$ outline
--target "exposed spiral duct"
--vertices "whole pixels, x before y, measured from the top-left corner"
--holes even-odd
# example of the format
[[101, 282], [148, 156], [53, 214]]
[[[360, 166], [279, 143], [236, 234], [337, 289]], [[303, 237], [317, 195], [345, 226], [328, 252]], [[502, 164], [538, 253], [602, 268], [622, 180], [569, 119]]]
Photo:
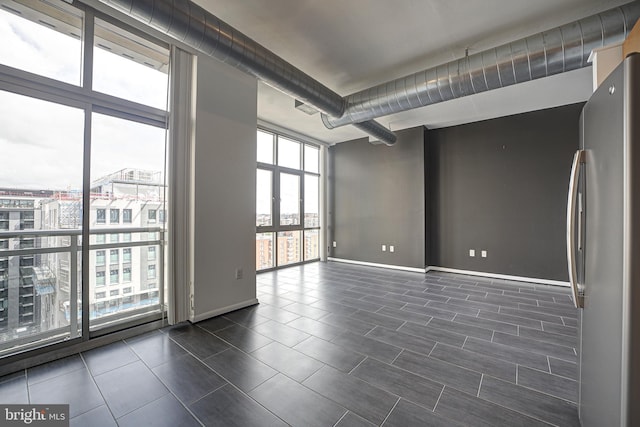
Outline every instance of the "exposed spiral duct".
[[[344, 99], [335, 92], [207, 11], [189, 0], [99, 0], [104, 3], [182, 42], [200, 52], [222, 61], [252, 75], [277, 89], [314, 107], [324, 114], [339, 117], [343, 114], [345, 107]], [[395, 143], [397, 137], [388, 129], [375, 121], [363, 120], [356, 126], [388, 145]]]
[[623, 41], [640, 16], [640, 1], [636, 1], [583, 19], [472, 55], [357, 92], [346, 97], [346, 109], [342, 117], [331, 117], [322, 113], [322, 119], [326, 127], [330, 129], [437, 103], [573, 70], [588, 66], [588, 57], [593, 49]]

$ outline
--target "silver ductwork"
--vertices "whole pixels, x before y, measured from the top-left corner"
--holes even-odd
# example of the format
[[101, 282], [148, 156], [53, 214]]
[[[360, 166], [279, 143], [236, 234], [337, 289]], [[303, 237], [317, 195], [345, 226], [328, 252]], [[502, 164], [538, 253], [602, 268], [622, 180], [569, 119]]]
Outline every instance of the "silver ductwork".
[[623, 41], [640, 16], [640, 0], [525, 38], [457, 60], [357, 92], [346, 97], [346, 110], [341, 117], [322, 114], [322, 119], [326, 127], [331, 129], [340, 126], [366, 121], [379, 117], [532, 80], [588, 66], [588, 57], [593, 49]]
[[[182, 42], [200, 52], [222, 61], [252, 75], [279, 90], [312, 106], [326, 115], [338, 117], [342, 116], [345, 106], [343, 97], [256, 42], [189, 0], [99, 0], [102, 2]], [[375, 121], [362, 120], [357, 127], [389, 145], [395, 142], [396, 136], [389, 130]]]
[[353, 123], [352, 125], [366, 133], [374, 137], [374, 140], [381, 141], [384, 145], [391, 146], [396, 142], [396, 138], [395, 134], [377, 122], [372, 120], [370, 120], [357, 123]]

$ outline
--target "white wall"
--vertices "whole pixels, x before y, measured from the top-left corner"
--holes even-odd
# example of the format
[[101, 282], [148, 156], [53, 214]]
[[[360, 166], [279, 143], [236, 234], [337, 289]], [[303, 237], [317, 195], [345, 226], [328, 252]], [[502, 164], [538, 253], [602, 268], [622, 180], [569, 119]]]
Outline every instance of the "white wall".
[[[211, 58], [199, 56], [197, 62], [195, 144], [195, 174], [194, 189], [195, 201], [194, 224], [194, 313], [191, 320], [198, 321], [256, 303], [255, 246], [255, 192], [256, 160], [257, 80]], [[236, 269], [243, 269], [243, 279], [236, 279]]]

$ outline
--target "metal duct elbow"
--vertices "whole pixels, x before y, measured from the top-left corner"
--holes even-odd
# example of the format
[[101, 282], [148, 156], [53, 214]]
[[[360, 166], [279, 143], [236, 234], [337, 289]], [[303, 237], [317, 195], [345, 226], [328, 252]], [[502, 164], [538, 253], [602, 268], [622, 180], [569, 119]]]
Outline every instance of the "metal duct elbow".
[[325, 126], [330, 129], [437, 103], [585, 67], [589, 65], [587, 61], [592, 49], [623, 41], [640, 16], [640, 0], [543, 32], [404, 77], [346, 96], [346, 109], [342, 117], [321, 116]]

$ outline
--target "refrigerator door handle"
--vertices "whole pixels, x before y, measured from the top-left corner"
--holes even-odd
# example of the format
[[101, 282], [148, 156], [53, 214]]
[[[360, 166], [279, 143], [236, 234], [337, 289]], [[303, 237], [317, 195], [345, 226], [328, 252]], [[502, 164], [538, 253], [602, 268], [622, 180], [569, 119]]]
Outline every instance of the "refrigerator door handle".
[[573, 300], [576, 308], [584, 308], [584, 293], [577, 281], [576, 246], [576, 228], [575, 224], [577, 208], [578, 186], [579, 181], [580, 165], [585, 163], [585, 150], [577, 150], [574, 156], [570, 178], [567, 206], [567, 228], [566, 232], [567, 250], [567, 255], [569, 280], [572, 291]]

